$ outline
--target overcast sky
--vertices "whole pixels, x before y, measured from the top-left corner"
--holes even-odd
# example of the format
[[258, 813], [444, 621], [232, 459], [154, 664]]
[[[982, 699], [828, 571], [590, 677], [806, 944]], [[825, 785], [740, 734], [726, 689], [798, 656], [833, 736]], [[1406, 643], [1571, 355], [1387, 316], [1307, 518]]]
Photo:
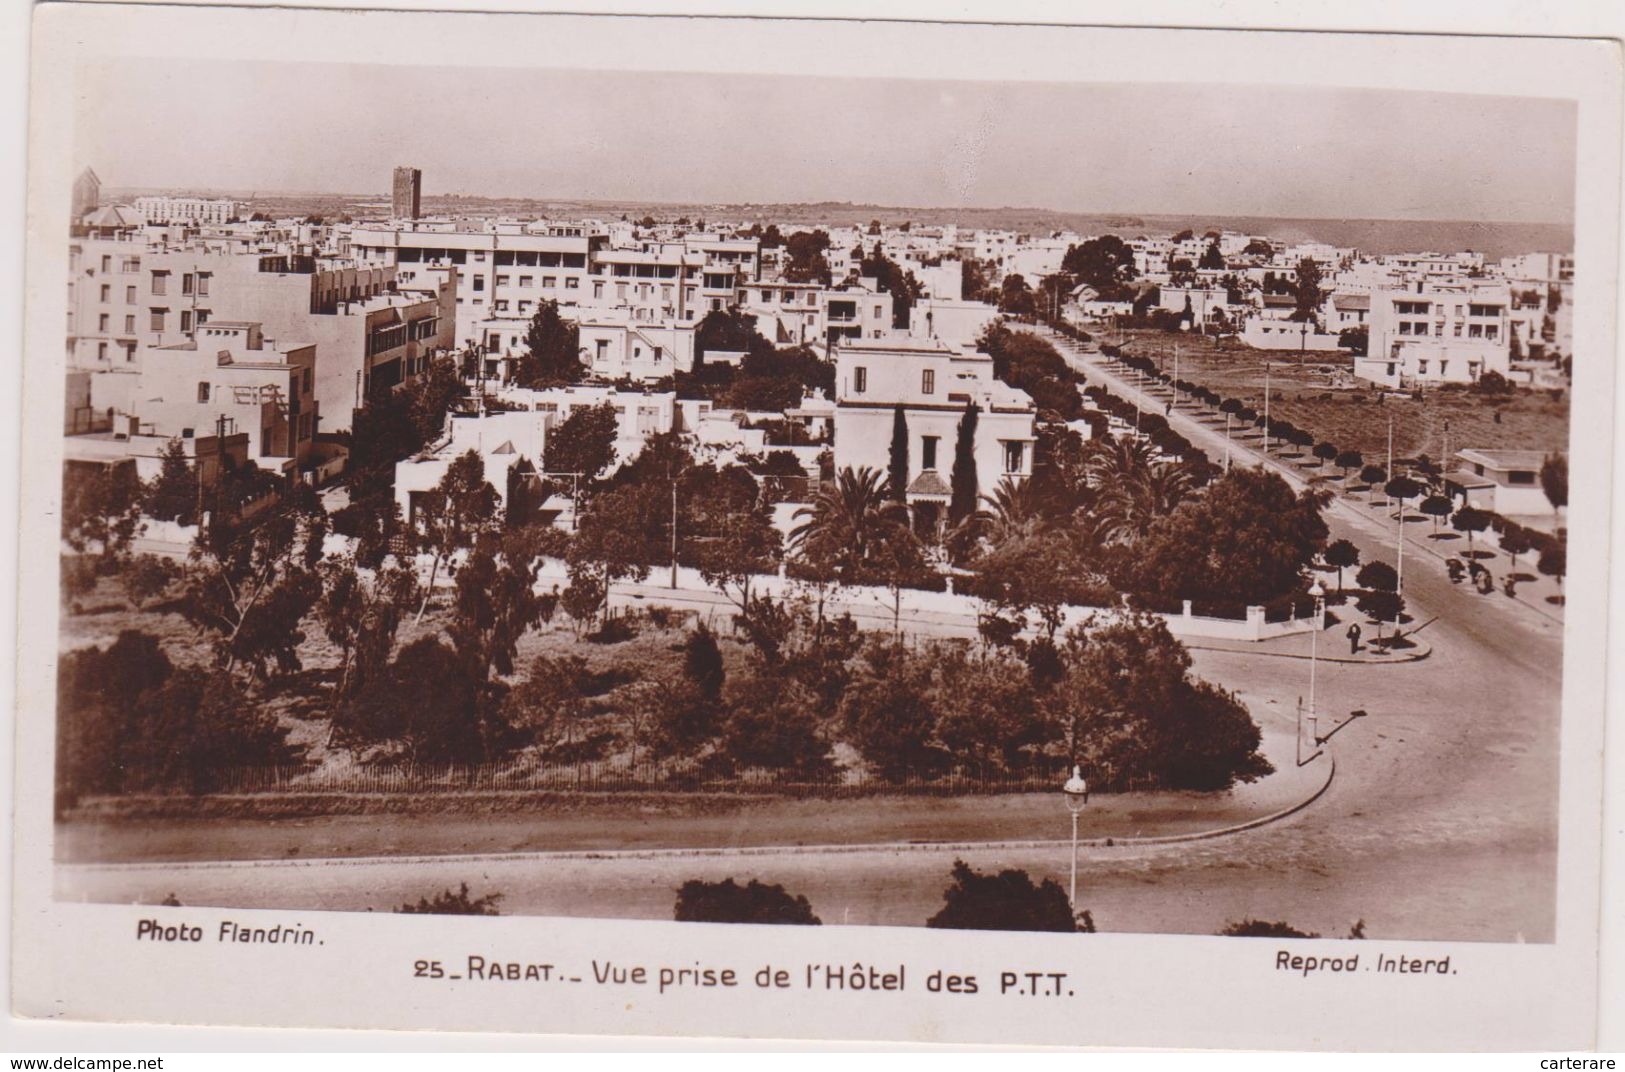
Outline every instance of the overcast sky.
[[952, 82], [572, 71], [164, 61], [108, 64], [86, 79], [76, 127], [77, 164], [94, 166], [106, 185], [387, 194], [392, 165], [423, 168], [425, 193], [714, 202], [845, 201], [904, 206], [1036, 207], [1091, 212], [1572, 222], [1574, 205], [1576, 110], [1570, 102], [1409, 92], [1261, 87]]

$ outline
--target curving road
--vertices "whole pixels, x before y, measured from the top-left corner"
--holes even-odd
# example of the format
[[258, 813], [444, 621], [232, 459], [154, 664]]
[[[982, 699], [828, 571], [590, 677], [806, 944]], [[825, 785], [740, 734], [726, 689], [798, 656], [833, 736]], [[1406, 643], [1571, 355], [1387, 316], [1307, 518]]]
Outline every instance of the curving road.
[[[1320, 664], [1318, 682], [1323, 727], [1358, 707], [1370, 713], [1334, 735], [1338, 777], [1315, 805], [1279, 823], [1231, 836], [1186, 844], [1084, 849], [1079, 899], [1103, 931], [1209, 933], [1243, 916], [1277, 919], [1333, 937], [1363, 918], [1371, 937], [1544, 942], [1554, 939], [1562, 627], [1535, 609], [1449, 584], [1436, 557], [1407, 555], [1405, 592], [1415, 624], [1424, 623], [1434, 654], [1421, 662], [1390, 665]], [[653, 858], [607, 853], [598, 858], [523, 856], [176, 865], [155, 869], [92, 866], [59, 868], [60, 897], [154, 903], [172, 891], [184, 904], [298, 908], [383, 909], [467, 881], [475, 893], [502, 892], [507, 913], [669, 919], [675, 887], [688, 878], [758, 877], [806, 895], [826, 923], [919, 925], [937, 909], [955, 855], [983, 868], [1013, 866], [1066, 881], [1067, 851], [1054, 847], [878, 848], [833, 855], [787, 851]], [[1260, 654], [1193, 650], [1195, 671], [1237, 690], [1250, 707], [1283, 725], [1309, 687], [1306, 662]], [[1366, 556], [1392, 560], [1392, 529], [1343, 502], [1328, 511], [1333, 535], [1353, 540]], [[1140, 393], [1093, 356], [1063, 346], [1071, 360], [1126, 398]], [[1176, 410], [1170, 420], [1192, 441], [1222, 457], [1224, 435]], [[1020, 840], [1066, 836], [1066, 817], [1058, 801], [1052, 830], [1010, 831]], [[1243, 445], [1232, 444], [1232, 463], [1270, 464]], [[1163, 402], [1141, 395], [1142, 403], [1161, 411]]]

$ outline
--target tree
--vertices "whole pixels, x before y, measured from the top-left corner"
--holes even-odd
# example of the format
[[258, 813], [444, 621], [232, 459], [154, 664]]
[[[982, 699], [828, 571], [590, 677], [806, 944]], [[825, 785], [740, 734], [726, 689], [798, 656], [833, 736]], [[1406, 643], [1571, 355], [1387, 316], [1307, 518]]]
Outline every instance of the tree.
[[925, 923], [928, 928], [1007, 931], [1061, 932], [1073, 933], [1080, 930], [1065, 892], [1054, 880], [1046, 878], [1036, 886], [1026, 871], [1009, 869], [993, 874], [978, 873], [963, 861], [956, 859], [951, 872], [951, 882], [945, 890], [943, 907]]
[[178, 563], [167, 557], [155, 554], [140, 554], [131, 557], [121, 571], [121, 581], [128, 599], [137, 610], [143, 609], [147, 601], [163, 595], [181, 578], [183, 571]]
[[1033, 315], [1036, 307], [1032, 291], [1022, 274], [1012, 273], [1003, 279], [1000, 289], [999, 309], [1002, 312], [1018, 315]]
[[1465, 505], [1456, 511], [1452, 519], [1452, 527], [1458, 531], [1466, 533], [1469, 541], [1469, 556], [1472, 552], [1474, 535], [1488, 528], [1492, 517], [1487, 511]]
[[857, 673], [847, 687], [840, 703], [839, 718], [846, 731], [846, 739], [882, 777], [895, 780], [933, 768], [938, 757], [932, 743], [937, 717], [930, 700], [929, 668], [913, 658], [901, 644], [877, 640], [872, 640], [864, 650]]
[[1556, 453], [1545, 456], [1539, 473], [1539, 479], [1543, 490], [1556, 515], [1561, 516], [1561, 510], [1568, 505], [1568, 467], [1566, 455]]
[[1244, 255], [1269, 258], [1273, 256], [1274, 249], [1270, 242], [1262, 238], [1251, 238], [1243, 249]]
[[1337, 570], [1338, 591], [1343, 592], [1343, 570], [1357, 565], [1361, 559], [1358, 547], [1347, 539], [1339, 539], [1328, 545], [1323, 555], [1323, 559], [1327, 565]]
[[497, 906], [504, 896], [499, 893], [488, 894], [478, 898], [470, 898], [468, 884], [464, 881], [456, 891], [448, 889], [436, 895], [433, 899], [422, 897], [415, 903], [402, 904], [394, 912], [405, 914], [466, 915], [473, 916], [497, 916], [501, 914]]
[[383, 675], [340, 707], [335, 716], [335, 730], [341, 741], [395, 742], [409, 762], [431, 764], [476, 764], [501, 756], [513, 742], [510, 728], [501, 720], [495, 698], [466, 658], [433, 636], [424, 636], [403, 647]]
[[1396, 591], [1381, 589], [1372, 589], [1361, 594], [1356, 604], [1358, 610], [1376, 622], [1378, 627], [1378, 643], [1383, 641], [1382, 627], [1385, 622], [1392, 622], [1397, 633], [1399, 619], [1405, 608], [1405, 599]]
[[1362, 454], [1355, 450], [1346, 450], [1339, 453], [1333, 463], [1344, 471], [1345, 480], [1351, 470], [1361, 467], [1364, 460]]
[[1396, 499], [1400, 500], [1400, 512], [1402, 516], [1408, 499], [1414, 498], [1422, 493], [1424, 489], [1423, 485], [1410, 477], [1402, 476], [1395, 476], [1388, 481], [1384, 488], [1386, 494], [1390, 500]]
[[1283, 922], [1269, 922], [1248, 918], [1241, 921], [1228, 923], [1218, 934], [1227, 937], [1304, 938], [1319, 938], [1317, 933], [1301, 931]]
[[894, 410], [893, 429], [889, 460], [888, 481], [888, 493], [890, 498], [899, 503], [905, 502], [909, 476], [909, 431], [904, 407], [899, 403]]
[[492, 671], [505, 676], [513, 673], [519, 639], [542, 619], [545, 599], [537, 590], [540, 542], [537, 533], [522, 529], [504, 532], [488, 531], [480, 534], [456, 575], [452, 616], [447, 632], [457, 653], [468, 661], [480, 683], [487, 681]]
[[597, 616], [606, 606], [611, 585], [622, 578], [640, 581], [648, 576], [649, 566], [662, 553], [652, 535], [659, 532], [666, 517], [658, 502], [658, 489], [647, 486], [631, 485], [613, 488], [595, 497], [591, 509], [584, 514], [567, 553], [570, 584], [564, 595], [566, 609], [580, 620]]
[[1259, 752], [1261, 732], [1244, 705], [1231, 694], [1190, 676], [1190, 655], [1158, 616], [1137, 615], [1118, 617], [1102, 625], [1071, 630], [1060, 652], [1064, 675], [1041, 700], [1073, 761], [1094, 772], [1091, 780], [1105, 786], [1152, 785], [1170, 789], [1219, 790], [1269, 774], [1273, 768]]
[[1394, 567], [1382, 561], [1371, 561], [1361, 568], [1356, 576], [1356, 582], [1362, 589], [1382, 591], [1397, 591], [1398, 575]]
[[805, 896], [789, 894], [781, 884], [767, 885], [753, 878], [747, 885], [739, 886], [732, 877], [719, 882], [689, 880], [678, 889], [673, 918], [679, 922], [810, 925], [821, 924]]
[[1369, 494], [1374, 493], [1375, 489], [1386, 481], [1388, 475], [1385, 469], [1381, 466], [1373, 464], [1368, 464], [1361, 469], [1360, 478], [1367, 485], [1370, 490]]
[[1312, 258], [1304, 257], [1299, 262], [1296, 269], [1296, 281], [1293, 290], [1296, 306], [1292, 319], [1296, 321], [1305, 322], [1313, 321], [1324, 297], [1320, 287], [1322, 275], [1319, 265]]
[[530, 322], [526, 337], [526, 352], [518, 362], [515, 379], [520, 386], [534, 388], [548, 387], [579, 382], [584, 378], [586, 371], [580, 357], [579, 325], [561, 318], [556, 301], [548, 300], [539, 304]]
[[1369, 330], [1368, 325], [1362, 325], [1347, 327], [1340, 330], [1338, 344], [1340, 348], [1349, 350], [1354, 356], [1363, 356], [1368, 352], [1369, 342]]
[[1560, 543], [1548, 547], [1540, 554], [1537, 567], [1541, 574], [1553, 577], [1557, 583], [1561, 592], [1562, 582], [1566, 572], [1566, 547]]
[[1433, 536], [1437, 539], [1439, 526], [1442, 519], [1450, 516], [1454, 508], [1453, 500], [1448, 496], [1433, 494], [1424, 499], [1418, 507], [1419, 511], [1433, 519]]
[[162, 454], [160, 472], [145, 489], [144, 511], [148, 516], [160, 521], [174, 521], [184, 525], [195, 523], [199, 495], [198, 485], [182, 441], [177, 438], [169, 441]]
[[1261, 604], [1299, 589], [1302, 574], [1323, 549], [1329, 531], [1321, 515], [1326, 493], [1309, 490], [1297, 495], [1280, 476], [1262, 469], [1238, 467], [1212, 481], [1201, 495], [1188, 500], [1154, 524], [1136, 546], [1137, 560], [1123, 563], [1125, 588], [1167, 599], [1192, 598], [1244, 604]]
[[968, 402], [958, 425], [953, 465], [950, 476], [951, 495], [948, 514], [948, 524], [953, 527], [975, 513], [979, 499], [975, 453], [975, 439], [979, 410], [975, 402]]
[[442, 479], [419, 499], [417, 506], [418, 548], [433, 556], [430, 575], [423, 589], [417, 620], [421, 620], [431, 599], [440, 568], [458, 551], [473, 548], [481, 536], [496, 527], [498, 503], [496, 491], [485, 479], [484, 461], [477, 450], [471, 449], [450, 462]]
[[1210, 241], [1200, 259], [1198, 267], [1204, 270], [1224, 270], [1227, 266], [1224, 258], [1220, 250], [1218, 240]]
[[1136, 278], [1134, 250], [1117, 235], [1105, 235], [1069, 248], [1062, 262], [1062, 270], [1096, 291], [1102, 301], [1123, 301], [1129, 293], [1128, 284]]
[[1520, 526], [1510, 524], [1502, 531], [1500, 539], [1500, 549], [1510, 557], [1513, 569], [1516, 570], [1520, 556], [1533, 550], [1533, 544], [1527, 532]]
[[757, 331], [755, 317], [736, 306], [712, 310], [701, 319], [695, 330], [694, 344], [696, 366], [703, 364], [705, 356], [712, 352], [737, 353], [751, 353], [772, 349], [772, 344]]
[[870, 559], [872, 549], [886, 528], [906, 522], [906, 509], [888, 499], [885, 492], [885, 477], [877, 470], [865, 467], [858, 470], [842, 469], [833, 480], [821, 483], [812, 503], [798, 509], [794, 516], [797, 523], [790, 536], [790, 547], [801, 559], [812, 566], [827, 568], [842, 584], [858, 583], [859, 576]]
[[1161, 520], [1172, 513], [1196, 491], [1189, 469], [1157, 460], [1157, 447], [1144, 440], [1125, 435], [1092, 440], [1086, 449], [1085, 472], [1094, 494], [1090, 507], [1097, 537], [1107, 543], [1130, 544], [1144, 537]]
[[752, 584], [757, 575], [773, 571], [782, 555], [780, 534], [763, 511], [751, 509], [728, 514], [722, 519], [719, 533], [701, 544], [697, 556], [697, 565], [704, 579], [733, 601], [742, 615], [749, 615], [752, 602]]
[[607, 401], [597, 406], [573, 408], [566, 419], [550, 431], [545, 441], [543, 460], [545, 469], [550, 473], [577, 473], [582, 481], [593, 481], [615, 461], [616, 453], [615, 444], [618, 433], [618, 421], [613, 404]]
[[97, 555], [101, 570], [111, 569], [128, 554], [131, 543], [141, 530], [141, 485], [132, 463], [112, 467], [68, 465], [63, 468], [62, 530], [64, 540], [76, 553]]
[[793, 232], [785, 241], [788, 260], [785, 270], [786, 281], [794, 283], [816, 282], [828, 286], [831, 282], [831, 271], [826, 255], [831, 245], [829, 235], [823, 230]]
[[300, 668], [297, 647], [304, 638], [298, 626], [322, 594], [322, 581], [316, 569], [323, 556], [323, 543], [327, 530], [327, 518], [312, 489], [302, 485], [246, 524], [217, 519], [192, 547], [181, 611], [190, 622], [212, 635], [216, 664], [229, 672], [241, 661], [257, 679], [264, 677], [271, 662], [282, 672]]
[[418, 581], [412, 570], [398, 566], [368, 571], [358, 569], [354, 559], [337, 559], [323, 563], [324, 591], [316, 610], [327, 637], [340, 650], [341, 658], [337, 695], [343, 700], [364, 687], [387, 669], [397, 632], [418, 589]]

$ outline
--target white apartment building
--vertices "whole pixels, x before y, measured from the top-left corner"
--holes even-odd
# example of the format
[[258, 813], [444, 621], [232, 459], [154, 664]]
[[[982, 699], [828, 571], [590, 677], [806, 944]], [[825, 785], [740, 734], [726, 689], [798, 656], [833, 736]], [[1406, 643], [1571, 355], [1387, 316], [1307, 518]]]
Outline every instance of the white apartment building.
[[426, 278], [456, 276], [454, 344], [465, 346], [484, 341], [479, 326], [487, 320], [506, 319], [528, 322], [541, 302], [552, 300], [563, 306], [581, 305], [593, 289], [589, 284], [589, 254], [608, 240], [590, 233], [584, 225], [536, 224], [531, 230], [495, 229], [495, 225], [452, 224], [441, 221], [418, 221], [414, 227], [371, 225], [351, 229], [349, 239], [351, 251], [361, 261], [395, 266], [400, 285], [414, 285]]
[[637, 382], [651, 382], [670, 377], [676, 372], [691, 372], [694, 364], [696, 325], [692, 322], [670, 321], [640, 321], [631, 317], [628, 310], [584, 311], [579, 321], [579, 339], [583, 363], [594, 378], [607, 381], [631, 380]]
[[1000, 315], [996, 307], [983, 302], [945, 300], [926, 298], [917, 302], [911, 312], [909, 335], [918, 339], [934, 339], [955, 347], [972, 346]]
[[1035, 408], [1030, 396], [995, 379], [990, 355], [952, 347], [936, 339], [893, 338], [849, 340], [836, 347], [835, 468], [888, 472], [896, 408], [902, 406], [909, 434], [909, 478], [906, 497], [923, 524], [942, 524], [951, 495], [951, 475], [960, 422], [971, 404], [979, 409], [973, 449], [979, 494], [991, 494], [1004, 478], [1019, 482], [1032, 474]]
[[1510, 292], [1505, 284], [1445, 289], [1418, 284], [1407, 289], [1382, 291], [1371, 296], [1368, 356], [1355, 360], [1355, 376], [1393, 388], [1422, 383], [1472, 383], [1491, 370], [1513, 379], [1509, 358], [1509, 322]]
[[127, 429], [131, 434], [188, 440], [205, 435], [248, 435], [247, 456], [262, 468], [291, 476], [311, 465], [319, 406], [316, 396], [317, 346], [265, 339], [260, 323], [213, 321], [199, 328], [192, 339], [152, 348], [136, 371], [116, 370], [94, 373], [91, 378], [91, 405], [111, 418], [113, 430]]
[[227, 199], [206, 199], [189, 197], [143, 196], [135, 199], [132, 207], [136, 215], [144, 222], [177, 222], [184, 221], [223, 224], [237, 217], [238, 202]]

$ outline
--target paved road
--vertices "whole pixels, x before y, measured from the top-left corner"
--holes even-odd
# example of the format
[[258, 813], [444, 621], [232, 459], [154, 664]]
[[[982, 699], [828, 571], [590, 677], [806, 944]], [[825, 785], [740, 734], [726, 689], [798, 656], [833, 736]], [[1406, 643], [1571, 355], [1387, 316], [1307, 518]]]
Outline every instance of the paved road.
[[[1561, 627], [1531, 610], [1450, 584], [1436, 560], [1417, 557], [1419, 568], [1406, 570], [1405, 593], [1434, 650], [1431, 659], [1398, 665], [1321, 664], [1318, 693], [1328, 720], [1360, 707], [1370, 714], [1335, 734], [1338, 776], [1329, 792], [1310, 808], [1276, 825], [1210, 841], [1155, 847], [1086, 849], [1080, 900], [1104, 931], [1212, 933], [1231, 920], [1253, 915], [1335, 936], [1363, 917], [1373, 938], [1551, 941], [1554, 928]], [[980, 867], [1019, 867], [1064, 881], [1068, 859], [1063, 848], [951, 850], [920, 847], [826, 856], [795, 853], [651, 859], [608, 854], [598, 859], [521, 858], [175, 867], [164, 870], [62, 869], [61, 896], [150, 903], [173, 891], [183, 903], [256, 907], [384, 909], [467, 880], [476, 893], [502, 892], [506, 912], [669, 919], [675, 887], [687, 878], [758, 877], [806, 895], [826, 922], [917, 925], [936, 910], [955, 854]], [[1309, 686], [1304, 662], [1250, 653], [1193, 651], [1196, 672], [1236, 689], [1250, 706], [1283, 718]], [[1387, 528], [1344, 503], [1329, 511], [1333, 535], [1353, 540], [1366, 556], [1391, 559]], [[1172, 420], [1183, 434], [1222, 457], [1223, 436], [1176, 411]], [[1053, 831], [1011, 831], [1012, 838], [1063, 837], [1067, 818], [1058, 803]], [[1129, 398], [1136, 389], [1091, 361], [1090, 374]], [[1233, 461], [1274, 465], [1233, 446]]]

